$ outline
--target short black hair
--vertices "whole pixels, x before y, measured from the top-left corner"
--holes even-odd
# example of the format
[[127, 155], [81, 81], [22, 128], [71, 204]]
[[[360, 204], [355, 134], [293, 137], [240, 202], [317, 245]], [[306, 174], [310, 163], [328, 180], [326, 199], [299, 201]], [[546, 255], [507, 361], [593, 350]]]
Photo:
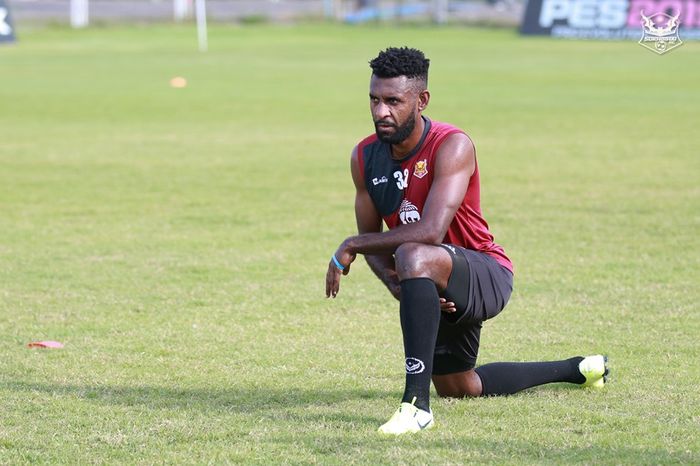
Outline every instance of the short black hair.
[[406, 47], [390, 47], [385, 50], [380, 52], [378, 56], [369, 62], [374, 75], [380, 78], [392, 78], [402, 76], [413, 79], [418, 79], [422, 81], [427, 85], [430, 60], [426, 58], [423, 52], [417, 49]]

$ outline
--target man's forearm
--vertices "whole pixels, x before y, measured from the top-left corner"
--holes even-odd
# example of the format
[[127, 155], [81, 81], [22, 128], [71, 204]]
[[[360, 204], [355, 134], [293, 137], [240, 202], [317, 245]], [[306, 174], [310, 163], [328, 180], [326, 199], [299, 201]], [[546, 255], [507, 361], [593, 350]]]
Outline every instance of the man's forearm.
[[355, 254], [376, 255], [392, 255], [401, 244], [412, 242], [428, 244], [439, 244], [442, 240], [443, 233], [426, 223], [418, 222], [413, 224], [405, 225], [389, 231], [374, 233], [365, 233], [350, 237], [345, 240], [343, 245], [349, 253]]

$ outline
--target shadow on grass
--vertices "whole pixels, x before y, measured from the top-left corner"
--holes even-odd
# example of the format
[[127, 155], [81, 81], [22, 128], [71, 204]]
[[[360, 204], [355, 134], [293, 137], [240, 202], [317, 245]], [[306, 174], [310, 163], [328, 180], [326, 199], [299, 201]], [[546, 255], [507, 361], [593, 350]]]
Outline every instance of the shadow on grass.
[[[64, 396], [105, 405], [142, 406], [155, 410], [164, 409], [192, 410], [202, 412], [238, 412], [262, 414], [278, 410], [289, 410], [293, 408], [321, 408], [359, 400], [396, 400], [397, 392], [358, 388], [354, 389], [331, 388], [327, 389], [300, 389], [296, 388], [284, 389], [263, 386], [253, 387], [201, 388], [174, 388], [138, 385], [133, 386], [58, 384], [18, 381], [0, 381], [0, 389], [25, 393], [39, 393], [54, 396]], [[381, 418], [369, 415], [361, 416], [340, 416], [339, 421], [367, 423], [376, 424]]]
[[[144, 406], [153, 409], [168, 409], [172, 408], [202, 411], [231, 411], [235, 410], [260, 411], [294, 407], [322, 407], [360, 400], [385, 400], [390, 404], [396, 403], [398, 391], [357, 388], [300, 389], [293, 387], [288, 389], [274, 388], [262, 385], [258, 386], [242, 387], [233, 386], [221, 388], [175, 388], [159, 386], [137, 385], [132, 386], [100, 384], [88, 385], [0, 380], [0, 389], [24, 393], [42, 393], [54, 396], [65, 396], [105, 405]], [[551, 384], [546, 386], [533, 388], [520, 395], [534, 395], [538, 393], [562, 393], [582, 390], [578, 386], [571, 384]], [[460, 402], [456, 399], [445, 399], [451, 402]]]

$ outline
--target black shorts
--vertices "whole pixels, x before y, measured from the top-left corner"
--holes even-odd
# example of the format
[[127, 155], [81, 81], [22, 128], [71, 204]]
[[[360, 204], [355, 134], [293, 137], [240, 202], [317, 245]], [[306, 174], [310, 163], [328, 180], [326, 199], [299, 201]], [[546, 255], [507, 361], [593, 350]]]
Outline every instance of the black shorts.
[[478, 353], [482, 322], [495, 316], [504, 308], [510, 297], [513, 286], [513, 275], [508, 269], [501, 265], [492, 257], [484, 253], [451, 245], [441, 245], [452, 256], [452, 269], [447, 288], [439, 295], [454, 303], [457, 311], [451, 314], [442, 312], [436, 344], [433, 368], [433, 374], [441, 375], [465, 371], [475, 367]]

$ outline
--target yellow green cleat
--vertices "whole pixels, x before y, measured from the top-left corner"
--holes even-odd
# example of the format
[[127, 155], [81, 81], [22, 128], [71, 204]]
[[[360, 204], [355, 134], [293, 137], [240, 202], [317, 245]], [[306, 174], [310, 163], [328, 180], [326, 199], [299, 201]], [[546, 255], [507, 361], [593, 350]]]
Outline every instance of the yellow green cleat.
[[607, 377], [609, 373], [607, 356], [601, 355], [592, 355], [584, 358], [579, 364], [579, 370], [586, 380], [582, 385], [584, 387], [588, 387], [598, 389], [603, 388], [607, 381]]
[[378, 432], [386, 434], [400, 435], [406, 433], [413, 433], [430, 428], [434, 426], [434, 422], [432, 413], [418, 408], [414, 406], [415, 398], [412, 403], [402, 403], [395, 413], [386, 423], [379, 427]]

